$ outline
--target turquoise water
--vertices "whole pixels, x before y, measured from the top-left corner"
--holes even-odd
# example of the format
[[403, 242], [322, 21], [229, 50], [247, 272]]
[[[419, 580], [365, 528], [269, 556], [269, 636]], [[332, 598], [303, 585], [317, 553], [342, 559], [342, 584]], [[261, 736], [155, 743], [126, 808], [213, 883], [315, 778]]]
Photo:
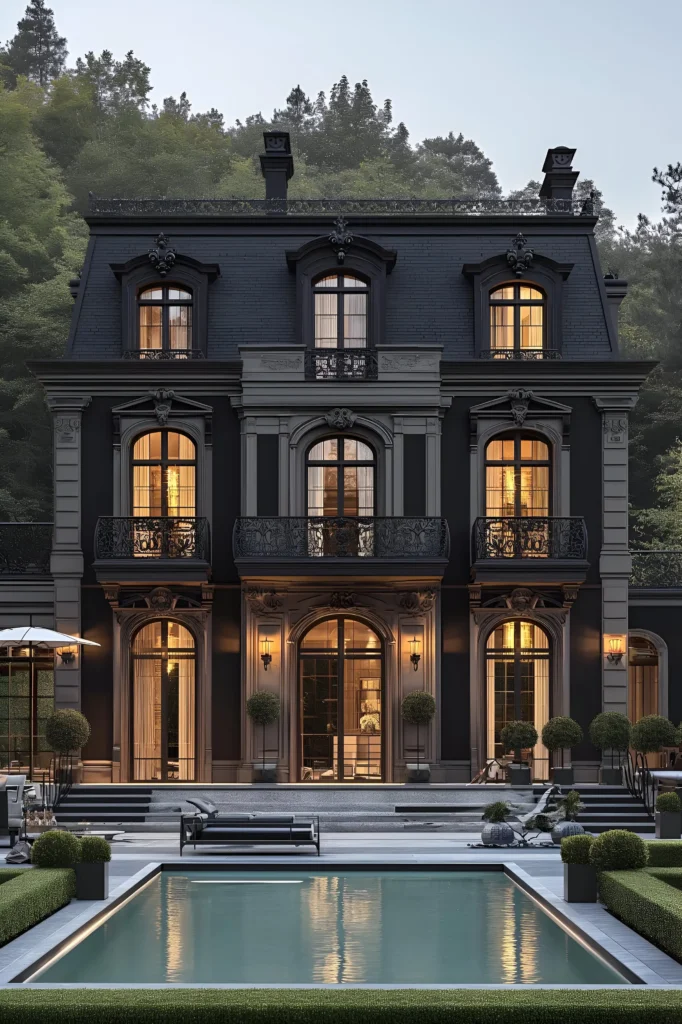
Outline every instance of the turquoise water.
[[502, 873], [365, 871], [336, 872], [163, 872], [118, 912], [34, 980], [42, 982], [141, 983], [447, 983], [623, 983], [623, 978], [570, 937]]

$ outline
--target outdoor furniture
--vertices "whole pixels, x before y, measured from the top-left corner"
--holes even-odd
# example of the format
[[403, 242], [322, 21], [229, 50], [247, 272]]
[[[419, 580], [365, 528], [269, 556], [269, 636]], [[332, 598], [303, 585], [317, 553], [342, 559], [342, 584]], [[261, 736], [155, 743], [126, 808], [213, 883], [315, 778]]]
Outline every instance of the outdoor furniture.
[[14, 846], [16, 839], [20, 834], [23, 826], [23, 799], [26, 780], [26, 775], [9, 775], [0, 778], [0, 834], [9, 836], [10, 847]]
[[319, 816], [299, 817], [292, 815], [273, 815], [221, 814], [211, 817], [205, 813], [196, 813], [189, 815], [180, 815], [180, 855], [186, 845], [221, 845], [276, 846], [289, 845], [297, 846], [313, 845], [320, 856]]

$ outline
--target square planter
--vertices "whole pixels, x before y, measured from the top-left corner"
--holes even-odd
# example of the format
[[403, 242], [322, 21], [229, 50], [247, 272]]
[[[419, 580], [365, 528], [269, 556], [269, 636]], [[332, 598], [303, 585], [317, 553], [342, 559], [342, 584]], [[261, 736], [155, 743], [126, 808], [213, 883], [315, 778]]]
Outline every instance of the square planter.
[[561, 786], [573, 786], [574, 782], [574, 773], [572, 767], [556, 767], [552, 769], [552, 780], [554, 784]]
[[513, 786], [530, 786], [531, 782], [531, 771], [530, 766], [512, 763], [508, 767], [509, 783]]
[[564, 863], [564, 901], [569, 902], [597, 902], [597, 881], [595, 868], [590, 864], [568, 864]]
[[109, 862], [97, 862], [93, 863], [78, 863], [74, 865], [76, 877], [76, 899], [83, 900], [103, 900], [108, 898], [109, 890]]
[[609, 786], [620, 785], [622, 784], [622, 773], [620, 768], [608, 768], [602, 767], [600, 770], [600, 784]]
[[682, 831], [682, 812], [657, 812], [655, 814], [655, 820], [656, 838], [661, 839], [680, 839]]
[[406, 764], [406, 781], [409, 783], [428, 783], [430, 780], [430, 765], [421, 763], [423, 764]]
[[276, 783], [277, 779], [277, 764], [267, 764], [263, 765], [254, 765], [253, 772], [253, 783]]

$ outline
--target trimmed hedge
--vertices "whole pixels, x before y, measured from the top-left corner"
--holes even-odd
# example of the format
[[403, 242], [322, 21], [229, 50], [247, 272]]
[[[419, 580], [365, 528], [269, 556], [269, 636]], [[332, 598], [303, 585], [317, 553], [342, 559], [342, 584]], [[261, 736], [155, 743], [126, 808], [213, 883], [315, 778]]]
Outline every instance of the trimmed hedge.
[[0, 946], [5, 944], [67, 904], [75, 894], [75, 875], [72, 869], [23, 869], [19, 871], [0, 869], [0, 878], [3, 882], [0, 886]]
[[650, 840], [644, 842], [648, 850], [648, 867], [682, 867], [682, 840]]
[[118, 1024], [241, 1024], [417, 1024], [587, 1024], [677, 1024], [682, 1016], [682, 990], [651, 990], [647, 985], [615, 990], [376, 990], [178, 989], [170, 990], [18, 989], [0, 991], [0, 1015], [9, 1020], [20, 1020], [24, 1024]]
[[[602, 872], [598, 877], [599, 898], [611, 913], [640, 934], [677, 959], [682, 959], [682, 892], [665, 877], [666, 869], [628, 870]], [[671, 873], [677, 875], [682, 885], [682, 873], [677, 869], [667, 869]]]
[[648, 852], [643, 840], [636, 834], [624, 829], [611, 829], [597, 836], [590, 850], [590, 862], [598, 871], [630, 870], [644, 868], [647, 863]]

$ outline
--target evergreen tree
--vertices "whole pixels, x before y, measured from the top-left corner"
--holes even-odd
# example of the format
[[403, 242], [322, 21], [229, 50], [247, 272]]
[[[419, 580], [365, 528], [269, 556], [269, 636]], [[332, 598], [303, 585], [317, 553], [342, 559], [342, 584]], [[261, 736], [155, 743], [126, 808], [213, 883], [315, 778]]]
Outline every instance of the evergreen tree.
[[18, 22], [16, 35], [6, 44], [6, 48], [0, 50], [0, 63], [6, 84], [14, 88], [18, 76], [23, 76], [45, 88], [63, 71], [68, 53], [66, 39], [58, 35], [53, 15], [53, 10], [45, 6], [44, 0], [30, 0], [25, 12], [25, 17]]

